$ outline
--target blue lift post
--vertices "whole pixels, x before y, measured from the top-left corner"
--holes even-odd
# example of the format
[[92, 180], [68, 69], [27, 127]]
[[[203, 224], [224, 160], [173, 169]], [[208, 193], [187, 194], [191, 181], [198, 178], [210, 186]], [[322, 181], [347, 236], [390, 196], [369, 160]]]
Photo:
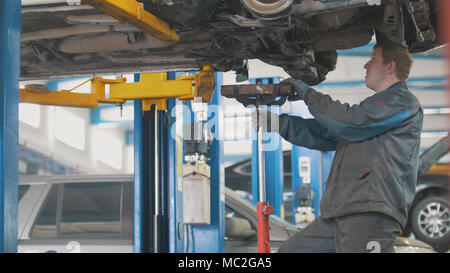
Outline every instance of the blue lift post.
[[[222, 109], [223, 102], [223, 98], [220, 94], [221, 85], [223, 84], [223, 72], [215, 72], [216, 87], [211, 102], [208, 106], [208, 123], [214, 118], [213, 128], [209, 128], [215, 137], [210, 146], [210, 150], [207, 156], [211, 159], [207, 162], [210, 167], [211, 172], [210, 183], [210, 199], [211, 221], [210, 225], [194, 225], [190, 226], [190, 230], [186, 237], [189, 236], [189, 252], [199, 253], [221, 253], [225, 252], [225, 196], [224, 187], [223, 144], [223, 140], [218, 131], [223, 126], [221, 118], [217, 116], [219, 109]], [[211, 111], [215, 112], [211, 116]]]
[[[284, 184], [283, 161], [283, 154], [281, 144], [281, 136], [276, 133], [265, 133], [265, 140], [264, 145], [267, 150], [264, 152], [265, 166], [270, 166], [270, 168], [266, 168], [265, 172], [266, 182], [266, 199], [270, 206], [273, 206], [275, 216], [282, 217], [283, 205], [283, 188]], [[256, 136], [252, 142], [252, 188], [253, 204], [256, 206], [259, 187], [258, 182], [258, 172], [257, 168], [258, 164], [257, 155], [257, 145]], [[272, 78], [253, 78], [249, 80], [250, 84], [278, 84], [280, 81], [280, 77], [274, 77]], [[280, 114], [280, 107], [268, 107], [267, 110], [275, 113]]]
[[[136, 100], [134, 104], [134, 136], [135, 162], [134, 185], [134, 252], [141, 253], [164, 253], [169, 251], [168, 234], [167, 201], [168, 188], [167, 177], [168, 171], [166, 162], [167, 156], [167, 129], [164, 123], [164, 114], [160, 111], [156, 114], [157, 109], [153, 106], [151, 111], [142, 112], [142, 106], [141, 101]], [[139, 81], [140, 75], [136, 74], [134, 81]], [[158, 162], [157, 167], [154, 162]], [[154, 176], [158, 174], [157, 178]]]
[[[184, 232], [182, 208], [182, 191], [180, 185], [182, 178], [182, 139], [176, 137], [176, 116], [175, 107], [182, 102], [175, 99], [169, 99], [168, 104], [169, 122], [171, 130], [167, 140], [168, 140], [168, 144], [167, 148], [168, 152], [167, 162], [168, 166], [168, 198], [170, 198], [170, 203], [169, 201], [167, 211], [169, 219], [168, 227], [169, 253], [182, 253], [185, 251], [184, 246], [184, 239], [185, 235]], [[175, 80], [177, 76], [179, 76], [183, 73], [177, 72], [170, 72], [168, 75], [168, 80]]]
[[[159, 151], [161, 186], [161, 213], [167, 216], [168, 224], [163, 226], [164, 231], [168, 236], [163, 242], [166, 248], [163, 248], [163, 252], [179, 253], [188, 252], [225, 252], [225, 204], [223, 188], [223, 140], [217, 138], [212, 142], [209, 153], [211, 172], [211, 224], [207, 226], [190, 226], [188, 233], [183, 225], [182, 210], [182, 193], [180, 187], [182, 176], [181, 165], [183, 156], [182, 149], [182, 143], [172, 135], [172, 126], [175, 126], [176, 117], [173, 110], [177, 105], [177, 100], [171, 98], [168, 102], [169, 125], [167, 129], [164, 120], [165, 116], [161, 115], [158, 120], [160, 140]], [[154, 150], [152, 146], [154, 139], [154, 133], [151, 128], [155, 121], [152, 117], [154, 113], [153, 109], [150, 115], [142, 115], [141, 101], [135, 100], [134, 105], [135, 116], [134, 121], [134, 148], [135, 157], [134, 192], [135, 196], [134, 215], [134, 252], [139, 253], [154, 252], [155, 250], [152, 246], [154, 242], [153, 214], [154, 206], [152, 205], [154, 193], [152, 189], [154, 185], [152, 165]], [[216, 89], [211, 104], [220, 107], [222, 100], [218, 90], [222, 84], [222, 73], [216, 73]], [[176, 79], [177, 73], [168, 73], [168, 80]], [[139, 75], [135, 74], [135, 81], [139, 81]], [[217, 130], [222, 124], [215, 124]], [[189, 250], [185, 248], [189, 241]]]
[[[144, 234], [143, 225], [143, 221], [144, 215], [142, 214], [143, 208], [143, 187], [142, 172], [143, 168], [142, 161], [142, 153], [143, 155], [142, 146], [142, 104], [140, 100], [135, 100], [134, 103], [134, 179], [133, 177], [134, 185], [134, 253], [144, 253], [143, 238]], [[134, 80], [136, 83], [140, 78], [140, 74], [134, 74]]]
[[0, 66], [0, 75], [1, 111], [0, 118], [2, 125], [0, 131], [1, 140], [0, 145], [1, 156], [0, 171], [0, 253], [17, 253], [18, 196], [18, 116], [19, 94], [20, 54], [21, 14], [21, 0], [9, 0], [7, 1], [0, 1]]

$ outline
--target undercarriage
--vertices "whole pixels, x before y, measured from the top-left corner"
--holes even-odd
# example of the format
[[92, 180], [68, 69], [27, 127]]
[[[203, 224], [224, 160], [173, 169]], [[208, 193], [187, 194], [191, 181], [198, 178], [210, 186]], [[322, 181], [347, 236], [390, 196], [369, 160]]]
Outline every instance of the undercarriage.
[[181, 39], [176, 43], [159, 40], [128, 24], [120, 22], [81, 1], [71, 5], [65, 3], [46, 5], [23, 6], [22, 13], [21, 80], [102, 74], [199, 70], [202, 65], [210, 64], [217, 71], [236, 70], [237, 80], [245, 80], [248, 74], [247, 59], [259, 59], [269, 64], [280, 66], [291, 76], [302, 80], [313, 86], [325, 80], [327, 73], [334, 69], [337, 61], [337, 51], [367, 45], [375, 35], [377, 39], [388, 39], [402, 43], [412, 52], [421, 52], [440, 45], [436, 28], [436, 8], [434, 0], [354, 0], [347, 1], [331, 0], [231, 0], [227, 1], [211, 0], [142, 0], [145, 9], [174, 28]]

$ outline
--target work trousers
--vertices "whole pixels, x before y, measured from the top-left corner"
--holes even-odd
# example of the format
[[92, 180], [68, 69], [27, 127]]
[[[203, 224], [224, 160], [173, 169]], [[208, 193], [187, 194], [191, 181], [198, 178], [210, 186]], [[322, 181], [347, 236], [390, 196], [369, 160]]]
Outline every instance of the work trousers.
[[311, 223], [305, 228], [301, 230], [281, 245], [278, 253], [386, 253], [393, 252], [393, 245], [396, 238], [402, 229], [400, 224], [392, 217], [380, 213], [370, 212], [344, 216], [335, 218], [325, 218], [319, 217]]

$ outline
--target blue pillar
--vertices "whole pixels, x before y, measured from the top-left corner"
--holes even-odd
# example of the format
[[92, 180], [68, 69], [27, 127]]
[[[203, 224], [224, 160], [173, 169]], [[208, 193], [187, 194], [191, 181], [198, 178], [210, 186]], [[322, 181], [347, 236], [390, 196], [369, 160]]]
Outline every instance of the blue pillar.
[[[142, 106], [141, 101], [135, 99], [134, 112], [134, 137], [135, 169], [134, 178], [135, 210], [134, 214], [135, 220], [134, 233], [135, 241], [134, 239], [135, 252], [140, 253], [151, 253], [155, 252], [154, 230], [155, 200], [155, 161], [160, 159], [155, 157], [155, 149], [159, 149], [155, 145], [155, 124], [159, 124], [155, 117], [154, 109], [150, 111], [142, 112]], [[139, 81], [141, 75], [135, 74], [135, 82]]]
[[[168, 133], [169, 129], [164, 122], [165, 118], [165, 112], [158, 110], [158, 115], [155, 115], [157, 109], [153, 105], [151, 110], [142, 113], [142, 106], [141, 101], [136, 100], [134, 106], [134, 131], [135, 165], [134, 184], [135, 202], [134, 251], [140, 253], [164, 253], [169, 252], [169, 219], [168, 215], [169, 209], [168, 195], [170, 174], [167, 162], [168, 154]], [[139, 75], [135, 75], [135, 82], [139, 80]], [[156, 170], [155, 162], [159, 162]], [[158, 145], [154, 144], [157, 137]], [[154, 176], [158, 173], [158, 177]]]
[[[167, 189], [167, 195], [163, 194], [163, 213], [168, 216], [167, 232], [168, 236], [168, 251], [173, 253], [194, 252], [225, 252], [225, 209], [223, 173], [223, 141], [219, 138], [215, 139], [212, 143], [208, 157], [212, 159], [208, 163], [211, 168], [211, 224], [207, 226], [189, 226], [189, 230], [182, 223], [182, 166], [183, 160], [182, 139], [176, 138], [176, 114], [174, 109], [177, 105], [177, 100], [171, 98], [168, 102], [168, 110], [170, 125], [165, 136], [161, 138], [160, 147], [162, 155], [168, 155], [161, 160], [166, 163], [167, 171], [161, 188]], [[134, 251], [139, 253], [152, 251], [151, 245], [153, 233], [151, 216], [153, 200], [147, 200], [153, 195], [150, 182], [152, 175], [149, 165], [150, 157], [153, 148], [149, 145], [153, 140], [150, 128], [153, 121], [149, 121], [146, 116], [142, 116], [141, 109], [141, 102], [136, 100], [134, 106], [135, 111], [134, 124], [135, 169], [134, 180], [135, 206]], [[215, 110], [220, 107], [222, 99], [219, 92], [222, 81], [222, 73], [216, 73], [217, 86], [213, 98], [210, 109]], [[222, 127], [221, 119], [216, 116], [215, 131]], [[160, 121], [160, 133], [164, 128], [164, 118], [161, 114]], [[168, 80], [175, 80], [177, 73], [168, 73]], [[192, 121], [186, 115], [182, 117], [186, 123]], [[135, 81], [139, 81], [139, 75], [135, 75]], [[186, 249], [187, 242], [189, 242], [189, 249]]]
[[1, 105], [0, 120], [2, 124], [0, 131], [1, 140], [0, 145], [1, 156], [0, 171], [0, 253], [6, 252], [10, 253], [17, 252], [17, 242], [18, 202], [17, 198], [18, 194], [18, 115], [19, 93], [20, 55], [21, 13], [21, 0], [9, 0], [7, 1], [0, 1], [0, 66], [0, 85]]
[[[143, 253], [143, 218], [142, 212], [143, 208], [142, 195], [142, 189], [143, 185], [142, 176], [142, 160], [141, 162], [142, 154], [142, 104], [140, 100], [135, 100], [134, 103], [134, 180], [133, 178], [134, 184], [134, 253]], [[140, 74], [135, 74], [134, 79], [135, 82], [139, 81], [140, 77]]]
[[[182, 203], [182, 189], [181, 185], [182, 181], [183, 147], [182, 138], [176, 136], [176, 124], [177, 120], [176, 113], [176, 106], [182, 106], [181, 102], [175, 99], [168, 99], [168, 112], [170, 119], [170, 129], [168, 139], [168, 157], [167, 161], [168, 165], [168, 195], [170, 199], [168, 206], [168, 212], [169, 222], [168, 226], [169, 238], [169, 253], [181, 253], [185, 252], [184, 245], [184, 240], [187, 235], [185, 233], [185, 228], [183, 224]], [[168, 80], [175, 80], [177, 76], [183, 74], [178, 72], [170, 72], [168, 75]]]
[[[270, 206], [274, 207], [274, 214], [280, 217], [282, 216], [284, 175], [283, 170], [283, 155], [281, 143], [281, 136], [276, 133], [265, 133], [264, 136], [265, 141], [263, 146], [265, 150], [264, 155], [265, 162], [266, 192], [266, 199]], [[258, 183], [257, 158], [257, 144], [256, 137], [253, 137], [252, 146], [252, 189], [253, 203], [255, 206], [258, 201], [258, 193], [259, 187]], [[278, 77], [270, 78], [250, 79], [250, 84], [254, 84], [258, 83], [265, 84], [279, 84], [280, 78]], [[279, 107], [268, 107], [267, 110], [278, 114], [282, 113]], [[252, 135], [256, 135], [255, 131]]]
[[[210, 129], [215, 137], [211, 144], [208, 156], [211, 159], [207, 162], [210, 167], [211, 174], [210, 183], [211, 196], [210, 194], [211, 221], [210, 225], [195, 225], [189, 226], [189, 231], [187, 236], [190, 236], [189, 247], [189, 252], [214, 253], [221, 253], [225, 252], [225, 202], [224, 181], [223, 150], [223, 140], [218, 130], [223, 127], [222, 120], [220, 117], [220, 113], [223, 103], [223, 99], [220, 93], [220, 89], [223, 82], [222, 72], [215, 72], [216, 82], [216, 88], [213, 95], [212, 102], [208, 105], [209, 119], [208, 123], [214, 125]], [[215, 122], [209, 123], [213, 118]]]

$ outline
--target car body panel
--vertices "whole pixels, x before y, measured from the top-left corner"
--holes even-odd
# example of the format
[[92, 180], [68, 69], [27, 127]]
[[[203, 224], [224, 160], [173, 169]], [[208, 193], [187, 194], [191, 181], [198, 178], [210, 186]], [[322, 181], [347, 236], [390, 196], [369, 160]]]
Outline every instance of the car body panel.
[[133, 253], [133, 241], [124, 239], [104, 240], [72, 239], [35, 239], [31, 240], [18, 240], [18, 253], [94, 253]]
[[422, 191], [423, 190], [431, 188], [435, 188], [439, 189], [446, 190], [450, 189], [450, 181], [449, 176], [441, 174], [419, 174], [418, 177], [418, 181], [416, 189], [416, 194]]
[[442, 138], [426, 150], [420, 155], [419, 162], [419, 174], [428, 173], [436, 173], [436, 171], [444, 169], [446, 165], [448, 169], [449, 163], [439, 163], [439, 160], [450, 151], [450, 135]]

